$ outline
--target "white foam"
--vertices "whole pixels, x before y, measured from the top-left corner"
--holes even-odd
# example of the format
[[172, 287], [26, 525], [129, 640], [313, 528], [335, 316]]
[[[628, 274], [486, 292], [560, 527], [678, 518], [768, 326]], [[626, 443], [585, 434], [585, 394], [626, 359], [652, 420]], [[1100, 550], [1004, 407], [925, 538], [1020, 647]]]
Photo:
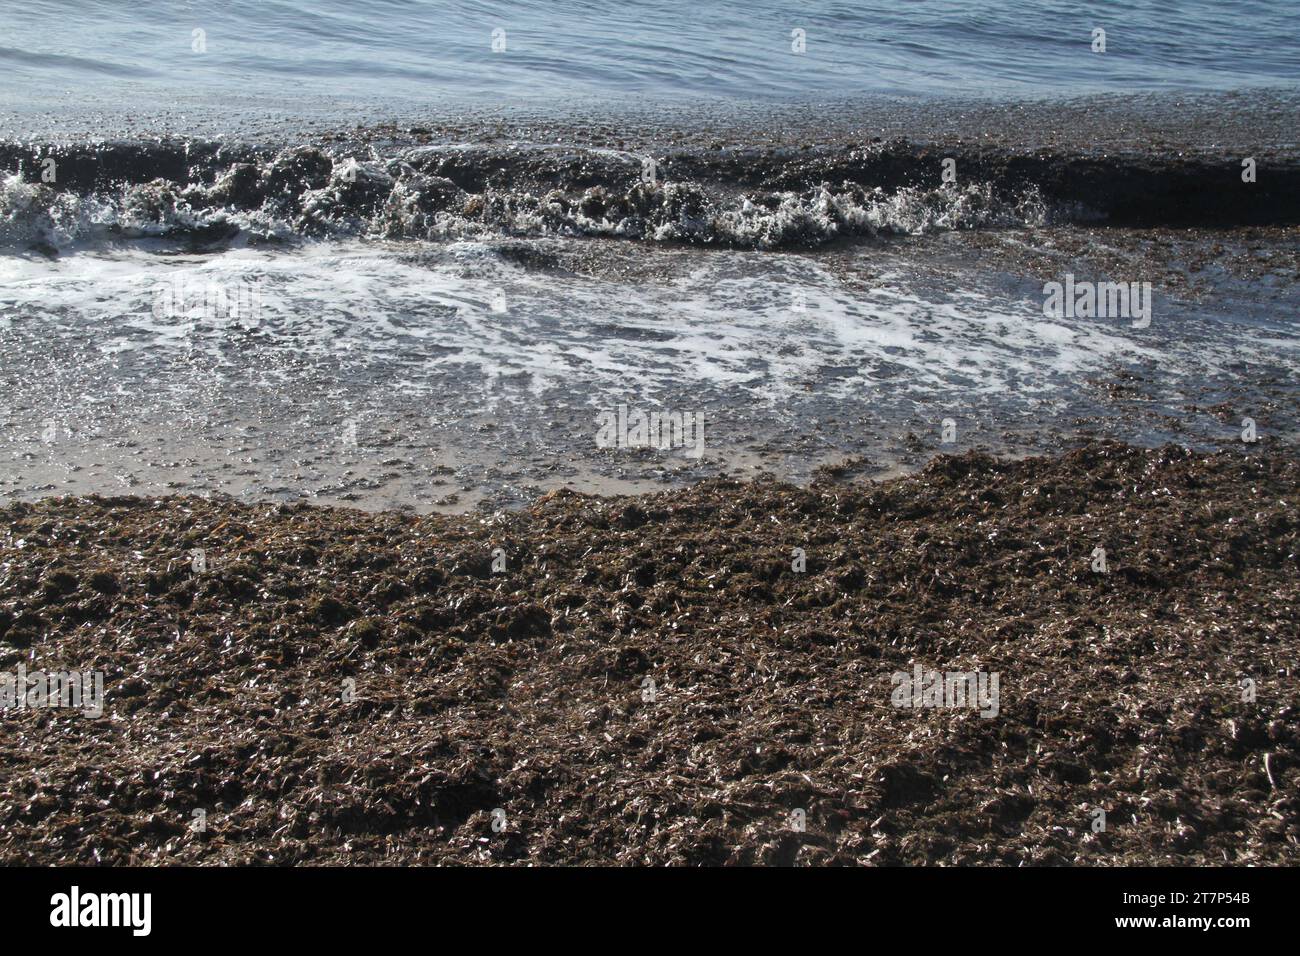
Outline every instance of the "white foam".
[[[1161, 316], [1143, 335], [1114, 320], [1061, 321], [1043, 318], [1040, 300], [999, 297], [967, 288], [919, 292], [898, 276], [883, 275], [871, 289], [850, 288], [811, 258], [773, 253], [715, 252], [699, 256], [696, 268], [671, 281], [624, 282], [523, 269], [500, 260], [482, 243], [394, 244], [352, 241], [273, 250], [245, 248], [207, 256], [161, 256], [137, 251], [0, 259], [0, 313], [50, 344], [63, 335], [92, 335], [103, 354], [145, 350], [198, 352], [231, 369], [256, 352], [314, 363], [344, 355], [360, 370], [379, 360], [411, 390], [438, 390], [450, 369], [469, 370], [486, 382], [510, 379], [536, 395], [556, 387], [589, 397], [593, 405], [627, 392], [653, 395], [663, 387], [742, 388], [761, 402], [778, 403], [813, 384], [827, 397], [901, 396], [912, 393], [991, 395], [1006, 391], [1049, 392], [1118, 360], [1151, 360], [1172, 376], [1181, 368], [1223, 370], [1240, 358], [1233, 347], [1160, 332]], [[161, 318], [152, 310], [157, 288], [179, 278], [187, 282], [260, 285], [262, 307], [254, 322], [213, 322], [196, 313]], [[1296, 339], [1275, 337], [1252, 346], [1295, 358]], [[492, 308], [497, 291], [505, 295], [506, 311]], [[10, 353], [2, 360], [11, 369], [23, 359]]]

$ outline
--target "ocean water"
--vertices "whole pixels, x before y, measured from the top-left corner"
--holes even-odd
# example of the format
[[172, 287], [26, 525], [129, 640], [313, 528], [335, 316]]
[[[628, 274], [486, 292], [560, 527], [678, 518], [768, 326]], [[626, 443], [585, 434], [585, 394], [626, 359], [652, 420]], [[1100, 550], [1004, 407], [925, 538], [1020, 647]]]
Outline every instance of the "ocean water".
[[[939, 451], [1053, 452], [1095, 438], [1214, 447], [1300, 440], [1300, 94], [1300, 47], [1288, 3], [1054, 3], [535, 3], [407, 3], [390, 0], [78, 3], [33, 1], [6, 9], [0, 29], [0, 500], [63, 493], [193, 493], [428, 510], [523, 504], [552, 487], [627, 493], [724, 473], [808, 480], [823, 464], [875, 476], [919, 466]], [[600, 448], [598, 422], [619, 407], [703, 420], [707, 448]], [[1069, 278], [1150, 286], [1149, 322], [1128, 315], [1044, 313], [1047, 284]]]
[[[398, 106], [465, 103], [507, 111], [518, 105], [638, 97], [687, 105], [699, 99], [743, 100], [836, 98], [864, 94], [1031, 96], [1160, 90], [1233, 90], [1295, 84], [1300, 78], [1300, 37], [1290, 0], [1240, 0], [1228, 6], [1203, 0], [1074, 3], [1061, 0], [833, 0], [688, 3], [684, 0], [527, 0], [520, 2], [416, 2], [385, 0], [30, 0], [7, 4], [0, 22], [0, 108], [24, 111], [186, 107], [220, 110], [253, 101], [291, 112], [327, 103]], [[1092, 51], [1097, 29], [1105, 30], [1105, 53]]]

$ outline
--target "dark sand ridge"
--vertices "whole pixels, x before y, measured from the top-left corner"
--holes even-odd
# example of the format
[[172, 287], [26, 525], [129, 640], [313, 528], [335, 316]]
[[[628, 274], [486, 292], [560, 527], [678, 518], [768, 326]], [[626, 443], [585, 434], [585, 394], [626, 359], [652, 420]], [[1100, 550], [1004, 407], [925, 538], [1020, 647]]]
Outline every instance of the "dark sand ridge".
[[[809, 487], [720, 481], [627, 500], [554, 493], [519, 512], [449, 518], [186, 498], [47, 499], [0, 510], [0, 669], [102, 669], [108, 694], [101, 720], [60, 709], [1, 713], [0, 860], [9, 863], [305, 862], [932, 863], [1300, 863], [1300, 694], [1296, 682], [1299, 467], [1292, 448], [1255, 446], [1210, 455], [1100, 443], [1056, 457], [1007, 462], [976, 454], [938, 457], [918, 474], [879, 484], [844, 483], [825, 473]], [[891, 705], [891, 675], [914, 667], [1000, 674], [999, 715], [988, 720], [970, 709], [900, 709]], [[1107, 573], [1091, 570], [1095, 547], [1107, 550]], [[207, 811], [205, 832], [190, 830], [195, 808]], [[806, 572], [792, 570], [793, 548], [806, 550]], [[206, 571], [192, 570], [190, 551], [204, 549]], [[790, 827], [795, 809], [806, 811], [806, 833]], [[1092, 832], [1095, 809], [1107, 812], [1105, 832]], [[496, 547], [507, 567], [492, 573]]]

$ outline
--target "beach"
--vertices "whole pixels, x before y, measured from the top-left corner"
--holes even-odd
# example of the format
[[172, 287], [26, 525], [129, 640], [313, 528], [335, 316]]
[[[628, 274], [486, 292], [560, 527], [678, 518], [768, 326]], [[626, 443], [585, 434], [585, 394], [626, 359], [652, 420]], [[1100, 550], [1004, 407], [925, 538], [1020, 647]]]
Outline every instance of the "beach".
[[[614, 500], [558, 491], [523, 509], [486, 516], [417, 516], [188, 497], [51, 498], [0, 510], [6, 598], [0, 609], [1, 668], [101, 670], [108, 677], [102, 717], [57, 708], [5, 713], [2, 858], [13, 864], [430, 864], [1295, 864], [1300, 698], [1296, 691], [1297, 467], [1294, 456], [1262, 448], [1202, 454], [1110, 444], [1015, 463], [977, 454], [938, 457], [917, 474], [872, 484], [825, 472], [808, 486], [711, 480], [688, 489]], [[902, 692], [921, 672], [997, 675], [966, 700]]]
[[1025, 0], [917, 6], [754, 1], [740, 17], [709, 3], [687, 17], [673, 3], [427, 4], [355, 0], [87, 5], [88, 29], [45, 0], [10, 16], [0, 52], [0, 332], [0, 863], [9, 865], [1280, 866], [1300, 863], [1296, 503], [1300, 493], [1300, 71], [1290, 9], [1270, 0], [1228, 19], [1211, 4], [1096, 12]]

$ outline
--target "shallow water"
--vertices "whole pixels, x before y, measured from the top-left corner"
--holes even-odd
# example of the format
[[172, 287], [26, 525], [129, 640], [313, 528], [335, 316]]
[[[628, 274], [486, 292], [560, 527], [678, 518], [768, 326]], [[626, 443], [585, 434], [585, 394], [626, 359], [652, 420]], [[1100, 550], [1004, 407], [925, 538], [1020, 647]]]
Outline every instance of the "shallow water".
[[[829, 257], [792, 253], [645, 249], [621, 243], [586, 274], [579, 272], [591, 239], [516, 242], [319, 242], [288, 251], [248, 248], [198, 255], [122, 249], [0, 261], [0, 378], [6, 390], [3, 491], [25, 497], [71, 492], [221, 491], [246, 496], [456, 511], [486, 500], [511, 505], [560, 484], [591, 491], [633, 490], [638, 483], [681, 482], [728, 470], [804, 479], [820, 464], [861, 456], [872, 474], [936, 453], [980, 446], [1011, 453], [1052, 450], [1082, 431], [1139, 442], [1217, 443], [1234, 440], [1247, 414], [1272, 438], [1296, 438], [1297, 400], [1291, 375], [1300, 358], [1293, 297], [1243, 310], [1240, 299], [1195, 303], [1160, 294], [1147, 328], [1123, 318], [1048, 318], [1040, 285], [951, 259], [918, 271], [915, 253], [876, 247]], [[684, 438], [669, 448], [597, 447], [600, 417], [622, 405], [641, 412], [688, 413], [704, 420], [699, 457]]]

